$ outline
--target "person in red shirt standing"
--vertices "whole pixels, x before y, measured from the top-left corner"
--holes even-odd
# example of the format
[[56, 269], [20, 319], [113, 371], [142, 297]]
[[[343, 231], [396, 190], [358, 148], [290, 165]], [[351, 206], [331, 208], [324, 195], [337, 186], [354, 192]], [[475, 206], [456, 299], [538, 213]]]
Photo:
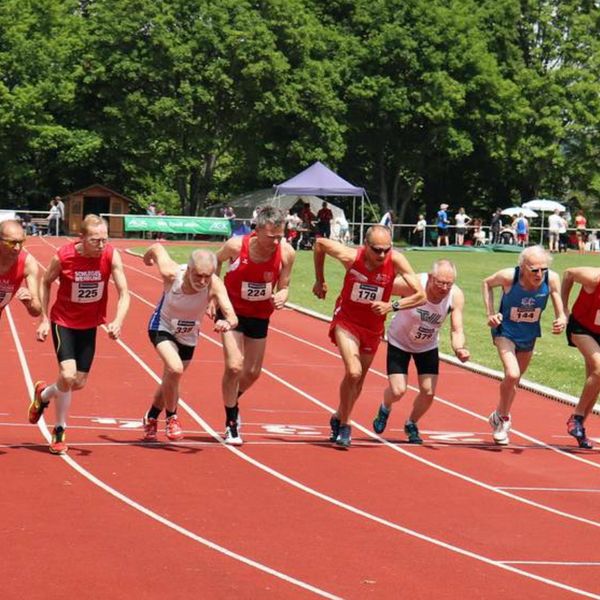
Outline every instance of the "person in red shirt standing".
[[[65, 440], [66, 421], [73, 391], [81, 390], [85, 386], [94, 357], [97, 328], [106, 322], [106, 315], [109, 280], [112, 276], [119, 295], [115, 319], [107, 325], [108, 336], [115, 340], [119, 338], [122, 324], [129, 307], [130, 298], [120, 255], [108, 242], [106, 222], [98, 216], [90, 214], [85, 217], [81, 226], [80, 240], [61, 247], [51, 261], [42, 281], [41, 294], [42, 318], [37, 331], [37, 339], [44, 342], [51, 330], [55, 350], [59, 364], [59, 373], [56, 382], [49, 386], [43, 381], [36, 381], [34, 395], [29, 408], [29, 423], [37, 423], [53, 398], [55, 402], [56, 421], [49, 450], [55, 454], [64, 454], [68, 449]], [[48, 309], [52, 284], [58, 277], [59, 287], [55, 301], [48, 318]]]
[[[567, 422], [567, 432], [577, 440], [579, 447], [589, 449], [593, 447], [591, 440], [587, 437], [584, 425], [594, 406], [600, 392], [600, 268], [586, 267], [569, 268], [564, 271], [561, 289], [561, 296], [565, 311], [569, 318], [566, 331], [569, 345], [577, 348], [584, 358], [586, 371], [586, 379], [577, 406]], [[569, 296], [574, 283], [581, 284], [581, 289], [569, 315], [568, 306]]]
[[[339, 406], [330, 421], [331, 431], [330, 441], [343, 448], [348, 448], [351, 443], [351, 427], [349, 423], [353, 407], [362, 389], [363, 383], [384, 332], [385, 319], [388, 312], [415, 307], [424, 303], [426, 296], [421, 284], [406, 258], [401, 254], [393, 250], [390, 228], [380, 225], [369, 227], [366, 233], [364, 246], [357, 249], [348, 247], [338, 242], [321, 238], [317, 240], [314, 250], [314, 260], [316, 281], [312, 291], [319, 299], [325, 299], [328, 290], [324, 275], [324, 263], [326, 254], [340, 261], [346, 269], [346, 273], [341, 293], [337, 300], [329, 333], [332, 342], [338, 346], [345, 368], [345, 374], [340, 386]], [[389, 303], [396, 275], [401, 275], [413, 293], [397, 301]]]
[[243, 441], [239, 433], [239, 414], [238, 399], [259, 378], [265, 351], [269, 320], [273, 312], [282, 308], [287, 300], [292, 267], [296, 253], [284, 238], [285, 214], [281, 209], [265, 205], [258, 213], [255, 231], [247, 236], [230, 238], [217, 253], [218, 273], [224, 262], [229, 261], [229, 269], [223, 280], [238, 319], [238, 327], [222, 334], [225, 362], [225, 367], [222, 382], [222, 390], [226, 416], [225, 442], [234, 445], [242, 445]]
[[333, 213], [329, 208], [327, 202], [322, 202], [322, 208], [318, 211], [317, 216], [318, 223], [317, 224], [318, 230], [320, 235], [325, 238], [330, 238], [331, 230], [331, 222], [333, 218]]
[[[19, 222], [11, 219], [0, 222], [0, 318], [5, 308], [13, 298], [20, 300], [24, 305], [31, 316], [38, 316], [42, 310], [38, 296], [39, 272], [37, 264], [33, 257], [23, 250], [26, 238], [25, 231]], [[24, 279], [27, 287], [20, 287]]]

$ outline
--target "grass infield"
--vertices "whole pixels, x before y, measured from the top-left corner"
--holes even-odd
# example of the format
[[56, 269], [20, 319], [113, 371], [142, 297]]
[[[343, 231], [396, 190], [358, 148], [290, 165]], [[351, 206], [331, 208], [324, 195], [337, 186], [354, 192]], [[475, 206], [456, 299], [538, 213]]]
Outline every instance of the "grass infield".
[[[455, 251], [446, 253], [433, 251], [407, 251], [406, 256], [416, 272], [428, 271], [434, 261], [440, 258], [448, 258], [455, 263], [458, 273], [457, 284], [463, 289], [466, 299], [464, 319], [467, 344], [471, 352], [472, 361], [491, 368], [502, 370], [486, 321], [481, 291], [481, 280], [501, 268], [511, 267], [517, 265], [518, 253], [488, 252], [484, 253]], [[582, 357], [576, 349], [568, 346], [564, 334], [556, 336], [550, 333], [554, 313], [550, 300], [542, 319], [542, 337], [538, 340], [526, 378], [537, 383], [575, 396], [579, 395], [584, 379], [584, 366]], [[289, 301], [323, 314], [331, 315], [337, 294], [341, 288], [344, 272], [340, 263], [328, 257], [325, 263], [325, 276], [330, 290], [326, 300], [319, 300], [311, 293], [314, 282], [313, 255], [311, 251], [298, 251], [296, 257], [290, 290]], [[600, 255], [594, 254], [578, 255], [575, 251], [554, 256], [551, 268], [561, 274], [567, 267], [582, 266], [598, 266]], [[168, 246], [169, 253], [177, 262], [185, 263], [194, 246]], [[451, 354], [448, 320], [441, 331], [441, 351]], [[577, 295], [579, 286], [575, 285], [571, 295], [571, 306]], [[495, 299], [497, 306], [501, 295], [496, 288]], [[143, 253], [145, 247], [138, 247], [134, 252]], [[208, 246], [208, 249], [215, 250], [218, 246]]]

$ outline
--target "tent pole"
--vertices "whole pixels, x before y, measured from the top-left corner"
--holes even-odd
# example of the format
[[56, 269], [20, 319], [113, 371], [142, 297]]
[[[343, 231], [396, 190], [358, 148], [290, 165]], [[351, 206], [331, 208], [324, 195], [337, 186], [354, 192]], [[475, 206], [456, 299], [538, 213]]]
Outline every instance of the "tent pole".
[[353, 196], [352, 201], [353, 201], [352, 216], [352, 243], [354, 243], [354, 228], [356, 224], [355, 207], [356, 196]]
[[362, 246], [363, 242], [363, 237], [364, 217], [364, 193], [361, 199], [361, 214], [360, 235], [360, 243]]

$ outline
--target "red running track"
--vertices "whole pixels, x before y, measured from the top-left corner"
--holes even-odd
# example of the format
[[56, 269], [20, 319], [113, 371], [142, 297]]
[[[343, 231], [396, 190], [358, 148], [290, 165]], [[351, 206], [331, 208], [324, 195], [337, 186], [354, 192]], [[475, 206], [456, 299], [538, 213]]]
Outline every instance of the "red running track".
[[[506, 449], [493, 446], [486, 419], [496, 400], [497, 382], [453, 366], [443, 365], [437, 401], [422, 423], [426, 443], [421, 448], [405, 445], [402, 427], [413, 393], [394, 412], [384, 438], [372, 434], [369, 427], [384, 388], [384, 348], [380, 350], [356, 410], [351, 451], [340, 451], [325, 443], [329, 413], [335, 406], [342, 365], [326, 336], [327, 324], [286, 309], [274, 316], [262, 378], [241, 400], [245, 444], [240, 451], [226, 447], [211, 434], [222, 430], [223, 412], [220, 399], [221, 351], [209, 328], [182, 383], [182, 421], [187, 433], [183, 444], [140, 445], [140, 419], [149, 404], [161, 366], [145, 334], [147, 319], [162, 290], [153, 270], [125, 254], [126, 273], [134, 298], [121, 345], [100, 334], [96, 359], [87, 389], [74, 396], [68, 438], [71, 448], [68, 461], [49, 455], [40, 430], [25, 423], [30, 371], [33, 378], [54, 378], [55, 360], [51, 345], [34, 342], [35, 322], [16, 304], [0, 323], [0, 344], [5, 392], [1, 415], [2, 506], [5, 519], [2, 565], [8, 598], [113, 597], [299, 598], [312, 596], [397, 598], [522, 597], [539, 598], [600, 597], [600, 453], [576, 450], [563, 433], [568, 407], [522, 391], [515, 402], [513, 444]], [[55, 249], [40, 238], [28, 247], [44, 266]], [[593, 417], [589, 430], [598, 433], [600, 421]]]

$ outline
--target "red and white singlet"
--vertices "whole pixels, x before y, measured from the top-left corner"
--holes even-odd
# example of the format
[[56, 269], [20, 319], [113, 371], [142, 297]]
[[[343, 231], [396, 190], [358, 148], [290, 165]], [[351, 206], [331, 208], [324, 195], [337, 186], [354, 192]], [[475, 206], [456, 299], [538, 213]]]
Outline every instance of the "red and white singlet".
[[586, 293], [582, 287], [572, 308], [571, 313], [577, 322], [586, 329], [596, 334], [600, 334], [600, 284], [598, 284], [592, 293]]
[[84, 257], [77, 252], [76, 247], [77, 242], [61, 247], [57, 254], [61, 265], [60, 282], [56, 300], [51, 310], [50, 317], [51, 321], [68, 328], [75, 329], [88, 329], [96, 327], [106, 322], [106, 314], [108, 294], [108, 283], [111, 273], [114, 248], [110, 245], [106, 245], [100, 257]]
[[271, 299], [281, 271], [282, 262], [281, 255], [281, 244], [277, 246], [273, 256], [265, 262], [255, 263], [251, 261], [249, 254], [249, 240], [257, 234], [252, 234], [243, 237], [241, 252], [237, 259], [231, 262], [228, 272], [225, 276], [224, 281], [228, 294], [236, 314], [246, 317], [268, 319], [275, 310]]
[[5, 273], [0, 275], [0, 313], [2, 312], [5, 306], [9, 304], [18, 288], [20, 287], [24, 277], [25, 262], [27, 254], [25, 251], [21, 251], [12, 267]]
[[342, 290], [336, 302], [334, 313], [334, 319], [349, 322], [380, 335], [383, 333], [386, 316], [376, 314], [371, 310], [370, 303], [374, 301], [389, 301], [392, 291], [395, 273], [391, 252], [389, 252], [381, 266], [372, 271], [368, 270], [365, 261], [365, 248], [361, 246], [358, 250], [355, 261], [347, 271], [345, 276]]

